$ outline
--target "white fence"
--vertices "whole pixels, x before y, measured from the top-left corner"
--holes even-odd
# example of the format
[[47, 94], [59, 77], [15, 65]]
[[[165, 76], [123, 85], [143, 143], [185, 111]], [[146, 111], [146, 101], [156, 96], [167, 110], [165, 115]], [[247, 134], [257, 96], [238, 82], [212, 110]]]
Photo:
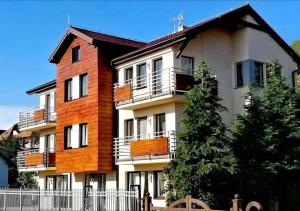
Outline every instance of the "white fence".
[[140, 211], [140, 201], [138, 197], [138, 192], [122, 190], [111, 190], [101, 191], [93, 190], [86, 192], [82, 190], [57, 191], [49, 190], [36, 190], [14, 189], [0, 189], [0, 211]]

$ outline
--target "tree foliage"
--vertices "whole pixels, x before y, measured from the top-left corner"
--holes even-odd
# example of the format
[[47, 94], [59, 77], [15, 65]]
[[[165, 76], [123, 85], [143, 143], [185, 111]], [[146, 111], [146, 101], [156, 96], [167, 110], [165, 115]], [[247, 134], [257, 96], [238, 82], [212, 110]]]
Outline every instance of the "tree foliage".
[[283, 191], [288, 188], [286, 186], [282, 187], [282, 183], [287, 185], [286, 181], [293, 177], [292, 174], [299, 172], [300, 166], [300, 133], [299, 110], [297, 106], [296, 96], [286, 83], [286, 79], [280, 75], [281, 67], [277, 59], [272, 59], [266, 64], [267, 76], [267, 83], [264, 89], [260, 93], [256, 88], [252, 86], [248, 94], [250, 98], [250, 104], [246, 106], [246, 112], [237, 116], [232, 125], [231, 132], [233, 149], [238, 162], [240, 172], [238, 177], [238, 192], [242, 194], [245, 199], [254, 200], [266, 201], [266, 199], [277, 198], [283, 195]]
[[204, 200], [213, 206], [220, 206], [225, 203], [226, 205], [231, 196], [225, 193], [229, 190], [228, 183], [228, 178], [236, 172], [236, 163], [230, 148], [229, 140], [225, 135], [226, 128], [219, 113], [226, 111], [226, 108], [220, 104], [221, 99], [217, 96], [217, 82], [216, 78], [210, 76], [208, 68], [204, 62], [201, 62], [195, 76], [195, 84], [193, 88], [188, 91], [186, 96], [187, 100], [183, 112], [183, 127], [179, 135], [182, 143], [177, 146], [176, 153], [176, 158], [170, 162], [168, 166], [165, 170], [169, 181], [167, 200], [170, 202], [183, 197], [189, 193], [195, 198]]
[[293, 41], [293, 42], [291, 46], [298, 55], [300, 55], [300, 40], [297, 40]]

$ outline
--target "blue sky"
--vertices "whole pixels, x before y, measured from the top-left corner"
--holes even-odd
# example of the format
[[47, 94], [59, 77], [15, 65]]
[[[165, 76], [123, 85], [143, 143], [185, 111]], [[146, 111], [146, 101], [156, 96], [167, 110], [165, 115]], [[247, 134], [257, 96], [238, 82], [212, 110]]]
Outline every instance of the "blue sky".
[[[183, 11], [186, 25], [188, 26], [242, 5], [247, 1], [217, 1], [212, 0], [208, 1], [115, 1], [40, 1], [36, 2], [14, 1], [0, 1], [0, 23], [1, 29], [0, 38], [1, 42], [0, 49], [0, 129], [5, 128], [13, 122], [17, 122], [17, 115], [20, 110], [38, 105], [38, 97], [25, 95], [26, 90], [55, 78], [56, 74], [55, 65], [48, 62], [49, 57], [67, 28], [67, 18], [69, 14], [71, 24], [77, 26], [111, 34], [144, 41], [152, 40], [173, 31], [173, 17]], [[300, 20], [300, 1], [248, 1], [258, 12], [289, 44], [294, 40], [300, 38], [300, 22], [295, 20]]]

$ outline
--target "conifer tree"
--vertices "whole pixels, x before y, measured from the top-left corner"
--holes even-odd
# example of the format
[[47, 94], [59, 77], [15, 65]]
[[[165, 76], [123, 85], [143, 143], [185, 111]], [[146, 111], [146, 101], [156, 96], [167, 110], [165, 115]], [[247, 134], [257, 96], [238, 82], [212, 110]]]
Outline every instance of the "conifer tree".
[[288, 188], [290, 182], [300, 169], [300, 133], [299, 110], [297, 107], [296, 95], [286, 83], [286, 79], [281, 76], [281, 66], [277, 59], [272, 59], [266, 64], [267, 78], [267, 83], [263, 90], [257, 94], [257, 89], [251, 86], [249, 94], [252, 102], [246, 108], [246, 112], [237, 116], [232, 125], [231, 132], [233, 148], [240, 170], [238, 178], [239, 178], [238, 184], [239, 190], [243, 197], [249, 200], [254, 200], [265, 201], [271, 197], [279, 199], [288, 194], [284, 193]]
[[[169, 183], [167, 201], [170, 202], [185, 197], [185, 195], [190, 194], [194, 197], [207, 202], [212, 206], [222, 206], [223, 203], [227, 206], [232, 194], [228, 185], [228, 180], [231, 175], [236, 172], [236, 163], [230, 148], [229, 140], [225, 135], [226, 128], [219, 113], [226, 111], [226, 108], [221, 103], [217, 93], [217, 81], [215, 77], [211, 77], [208, 68], [204, 62], [201, 62], [195, 76], [195, 85], [188, 91], [186, 96], [187, 100], [183, 112], [182, 129], [179, 135], [181, 143], [177, 146], [175, 159], [171, 161], [165, 170]], [[226, 191], [230, 192], [229, 196]]]

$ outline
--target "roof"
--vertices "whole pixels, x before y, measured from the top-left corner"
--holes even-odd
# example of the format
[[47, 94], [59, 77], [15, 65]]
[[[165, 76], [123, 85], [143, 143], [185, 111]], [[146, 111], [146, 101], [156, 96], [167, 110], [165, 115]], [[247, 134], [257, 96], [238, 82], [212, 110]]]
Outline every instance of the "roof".
[[79, 37], [84, 40], [91, 44], [96, 45], [99, 43], [103, 42], [110, 43], [118, 45], [125, 46], [132, 48], [134, 50], [142, 47], [146, 45], [146, 43], [129, 39], [115, 36], [98, 32], [72, 26], [71, 25], [65, 34], [54, 51], [51, 55], [49, 59], [50, 63], [58, 63], [58, 62], [66, 49], [75, 37]]
[[3, 140], [8, 139], [8, 138], [13, 136], [13, 131], [18, 130], [18, 124], [14, 124], [14, 125], [0, 135], [0, 140]]
[[[283, 49], [292, 57], [294, 61], [300, 64], [300, 58], [296, 52], [270, 27], [248, 3], [238, 8], [199, 23], [189, 27], [186, 27], [182, 30], [162, 37], [149, 42], [143, 47], [114, 59], [111, 61], [115, 64], [120, 64], [133, 59], [167, 47], [173, 44], [181, 42], [188, 40], [192, 38], [200, 32], [202, 32], [213, 27], [224, 25], [244, 24], [246, 26], [255, 28], [266, 32], [270, 34], [274, 40], [276, 40]], [[260, 26], [245, 21], [241, 21], [240, 18], [246, 15], [251, 15], [254, 19], [254, 20], [260, 24]]]
[[53, 80], [48, 82], [33, 88], [26, 91], [26, 93], [30, 95], [32, 94], [36, 94], [52, 89], [56, 87], [56, 80]]

